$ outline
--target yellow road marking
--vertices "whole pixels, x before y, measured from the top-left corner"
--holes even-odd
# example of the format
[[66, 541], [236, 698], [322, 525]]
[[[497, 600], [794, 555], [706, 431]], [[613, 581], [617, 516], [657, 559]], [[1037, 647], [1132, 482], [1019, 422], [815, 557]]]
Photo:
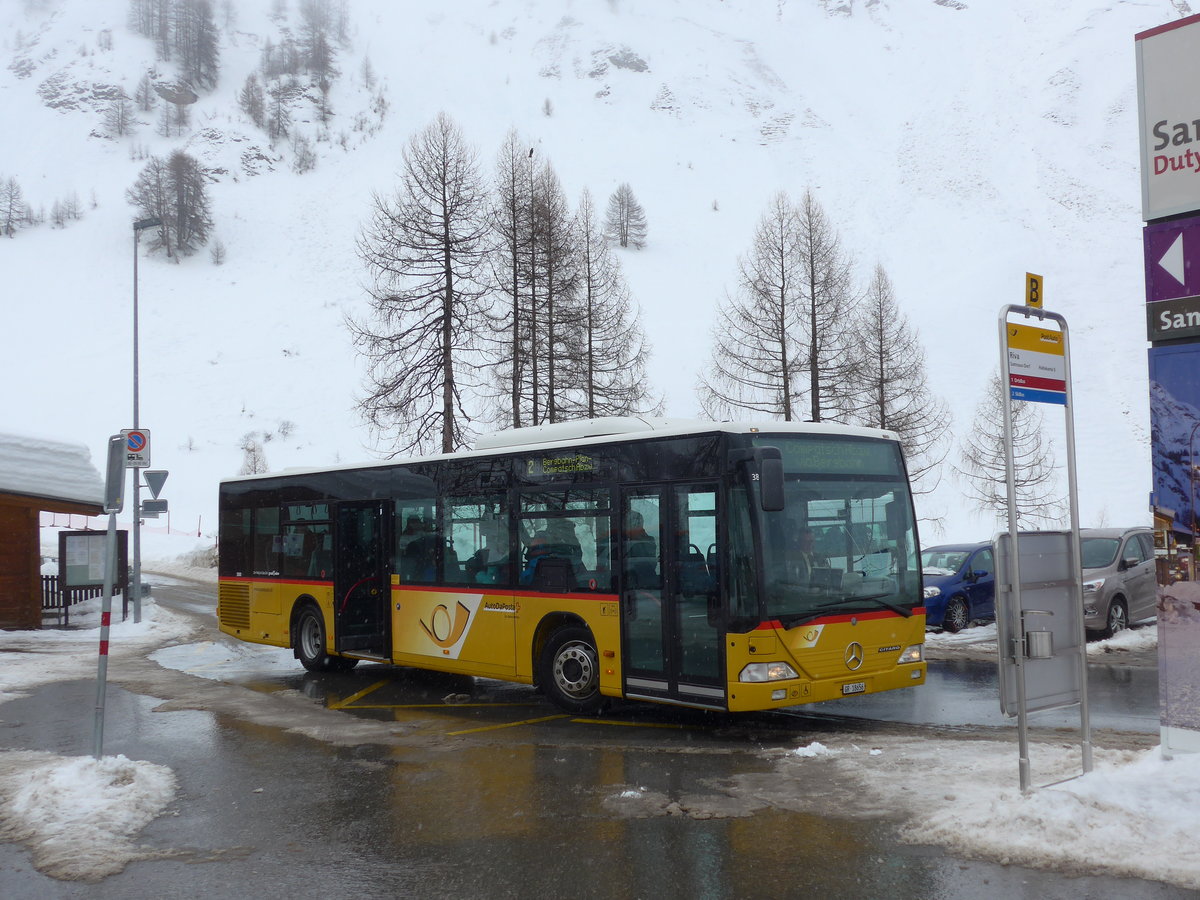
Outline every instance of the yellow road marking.
[[450, 736], [454, 736], [487, 731], [503, 729], [522, 725], [533, 724], [557, 719], [568, 718], [567, 714], [556, 715], [520, 721], [480, 727], [476, 728], [457, 731], [446, 733]]
[[352, 703], [356, 700], [372, 692], [389, 683], [389, 680], [382, 680], [352, 695], [348, 698], [330, 706], [329, 709], [340, 709], [345, 707]]

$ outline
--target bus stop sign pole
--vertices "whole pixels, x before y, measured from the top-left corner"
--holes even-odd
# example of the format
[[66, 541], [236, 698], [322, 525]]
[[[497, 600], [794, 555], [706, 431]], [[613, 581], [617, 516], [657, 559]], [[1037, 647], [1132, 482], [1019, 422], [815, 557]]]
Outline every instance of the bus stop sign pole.
[[105, 495], [103, 511], [108, 513], [107, 535], [105, 549], [104, 582], [102, 605], [97, 686], [93, 740], [93, 756], [98, 761], [102, 756], [106, 685], [112, 598], [116, 576], [117, 559], [116, 514], [123, 509], [123, 490], [125, 483], [126, 451], [126, 436], [119, 434], [109, 437]]

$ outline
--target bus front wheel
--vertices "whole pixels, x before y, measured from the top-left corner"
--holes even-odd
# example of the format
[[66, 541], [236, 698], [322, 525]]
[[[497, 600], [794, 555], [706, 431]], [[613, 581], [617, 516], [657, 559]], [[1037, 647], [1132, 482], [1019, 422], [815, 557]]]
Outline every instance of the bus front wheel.
[[589, 630], [579, 626], [566, 626], [552, 633], [540, 657], [540, 684], [552, 702], [563, 710], [573, 713], [595, 712], [600, 707], [602, 698], [599, 689], [599, 667], [598, 656]]
[[306, 670], [317, 672], [344, 671], [351, 669], [357, 664], [357, 660], [329, 655], [326, 651], [325, 628], [322, 615], [316, 607], [310, 605], [301, 610], [295, 625], [294, 640], [294, 652]]

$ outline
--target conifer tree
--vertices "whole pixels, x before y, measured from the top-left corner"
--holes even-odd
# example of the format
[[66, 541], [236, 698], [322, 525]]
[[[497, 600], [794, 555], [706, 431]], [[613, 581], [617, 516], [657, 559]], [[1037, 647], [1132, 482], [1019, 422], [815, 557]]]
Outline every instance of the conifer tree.
[[622, 183], [610, 197], [606, 214], [605, 229], [609, 238], [624, 248], [632, 246], [636, 249], [644, 248], [648, 228], [644, 210], [634, 195], [629, 183]]
[[966, 495], [976, 508], [985, 513], [992, 512], [1000, 523], [1006, 522], [1008, 506], [1007, 473], [1004, 439], [1004, 404], [1010, 404], [1014, 468], [1015, 504], [1018, 528], [1036, 528], [1057, 523], [1063, 514], [1062, 504], [1055, 496], [1056, 474], [1052, 442], [1044, 435], [1042, 413], [1035, 403], [1009, 399], [1009, 386], [1002, 383], [998, 370], [993, 372], [971, 422], [971, 428], [960, 444], [959, 463], [955, 468]]
[[369, 321], [347, 320], [353, 339], [368, 363], [367, 391], [358, 403], [366, 419], [380, 434], [390, 434], [395, 452], [439, 450], [452, 453], [470, 441], [470, 420], [465, 393], [473, 386], [471, 373], [477, 366], [488, 244], [486, 201], [474, 153], [451, 118], [441, 112], [431, 124], [410, 139], [403, 151], [402, 182], [392, 199], [374, 196], [371, 221], [358, 240], [358, 253], [371, 274]]

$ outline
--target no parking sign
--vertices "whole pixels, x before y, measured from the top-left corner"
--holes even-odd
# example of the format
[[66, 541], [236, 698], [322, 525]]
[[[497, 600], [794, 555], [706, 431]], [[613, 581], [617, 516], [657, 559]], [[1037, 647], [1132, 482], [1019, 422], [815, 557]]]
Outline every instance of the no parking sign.
[[143, 468], [151, 465], [150, 456], [150, 432], [146, 429], [123, 429], [121, 433], [126, 442], [126, 459], [125, 464], [126, 468]]

